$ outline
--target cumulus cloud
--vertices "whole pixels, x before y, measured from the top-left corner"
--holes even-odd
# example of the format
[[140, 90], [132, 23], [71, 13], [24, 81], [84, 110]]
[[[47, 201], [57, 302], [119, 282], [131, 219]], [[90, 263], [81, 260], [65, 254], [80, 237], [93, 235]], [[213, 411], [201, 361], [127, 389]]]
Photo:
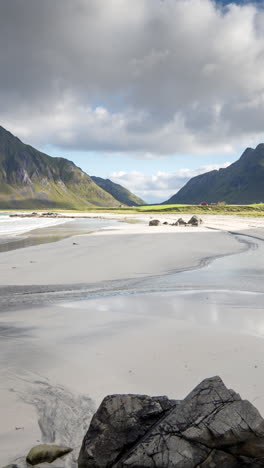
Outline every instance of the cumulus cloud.
[[149, 203], [162, 202], [168, 199], [182, 188], [190, 178], [209, 171], [226, 167], [230, 165], [230, 161], [220, 165], [215, 164], [203, 166], [194, 170], [184, 168], [174, 172], [158, 172], [154, 175], [148, 176], [139, 171], [127, 172], [123, 171], [114, 172], [108, 177], [113, 181], [124, 186], [135, 193]]
[[264, 110], [264, 13], [257, 5], [246, 3], [242, 5], [231, 4], [224, 6], [212, 0], [58, 0], [38, 1], [34, 0], [11, 0], [0, 3], [0, 122], [19, 136], [35, 144], [50, 144], [89, 151], [122, 152], [139, 157], [161, 157], [168, 154], [232, 152], [239, 146], [253, 145], [261, 140]]

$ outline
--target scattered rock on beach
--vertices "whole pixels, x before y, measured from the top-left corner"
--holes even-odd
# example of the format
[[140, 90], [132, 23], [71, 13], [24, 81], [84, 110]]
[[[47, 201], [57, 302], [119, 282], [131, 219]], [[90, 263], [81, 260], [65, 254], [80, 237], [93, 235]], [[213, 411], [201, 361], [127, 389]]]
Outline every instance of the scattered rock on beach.
[[203, 223], [202, 219], [195, 215], [191, 217], [187, 224], [190, 225], [194, 226], [198, 226]]
[[155, 219], [150, 221], [149, 222], [149, 226], [157, 226], [161, 225], [161, 222], [159, 220]]
[[28, 463], [34, 466], [35, 465], [46, 462], [51, 463], [56, 460], [56, 459], [65, 455], [71, 452], [72, 452], [72, 448], [55, 445], [51, 445], [44, 444], [33, 447], [28, 454], [26, 459], [27, 463]]
[[144, 468], [209, 468], [214, 467], [229, 468], [264, 467], [264, 421], [254, 406], [233, 391], [226, 388], [219, 376], [203, 380], [183, 401], [170, 400], [165, 397], [151, 397], [139, 395], [113, 395], [105, 398], [92, 420], [89, 430], [84, 438], [78, 461], [79, 468]]
[[176, 225], [180, 225], [185, 226], [187, 223], [182, 219], [184, 218], [179, 218], [176, 223]]

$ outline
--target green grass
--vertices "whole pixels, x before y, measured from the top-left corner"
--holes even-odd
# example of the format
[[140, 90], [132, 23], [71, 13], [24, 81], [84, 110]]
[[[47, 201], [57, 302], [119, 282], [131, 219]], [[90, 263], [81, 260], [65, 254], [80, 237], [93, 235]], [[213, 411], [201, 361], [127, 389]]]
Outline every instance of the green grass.
[[189, 205], [149, 205], [137, 207], [126, 207], [122, 208], [118, 207], [94, 207], [84, 208], [83, 210], [77, 209], [58, 209], [50, 209], [38, 210], [41, 211], [58, 211], [66, 213], [71, 212], [100, 213], [108, 212], [114, 214], [120, 214], [124, 215], [129, 214], [136, 214], [145, 213], [158, 215], [163, 213], [180, 214], [189, 214], [191, 213], [203, 215], [208, 214], [214, 215], [218, 214], [225, 215], [230, 215], [249, 216], [260, 217], [264, 216], [264, 204], [253, 204], [251, 205], [229, 205], [219, 206], [215, 205], [211, 206]]

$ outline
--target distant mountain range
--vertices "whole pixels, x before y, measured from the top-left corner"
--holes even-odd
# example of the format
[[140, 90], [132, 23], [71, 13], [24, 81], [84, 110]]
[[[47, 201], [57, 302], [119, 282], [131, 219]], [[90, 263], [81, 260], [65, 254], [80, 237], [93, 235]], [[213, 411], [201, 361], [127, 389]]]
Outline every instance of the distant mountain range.
[[145, 205], [146, 203], [141, 199], [122, 186], [111, 181], [111, 180], [98, 177], [94, 176], [91, 176], [92, 180], [99, 186], [104, 190], [110, 194], [116, 199], [123, 203], [125, 205], [130, 206], [134, 206]]
[[0, 209], [41, 209], [45, 208], [70, 209], [86, 209], [90, 207], [115, 207], [121, 204], [130, 205], [144, 204], [143, 200], [140, 199], [123, 187], [108, 180], [97, 178], [92, 178], [67, 159], [51, 157], [25, 144], [11, 133], [0, 126]]
[[230, 204], [247, 204], [264, 202], [264, 144], [259, 144], [255, 149], [247, 148], [242, 155], [240, 159], [226, 168], [211, 171], [194, 177], [187, 182], [187, 184], [168, 200], [163, 204], [198, 204], [202, 202], [216, 203], [223, 201]]

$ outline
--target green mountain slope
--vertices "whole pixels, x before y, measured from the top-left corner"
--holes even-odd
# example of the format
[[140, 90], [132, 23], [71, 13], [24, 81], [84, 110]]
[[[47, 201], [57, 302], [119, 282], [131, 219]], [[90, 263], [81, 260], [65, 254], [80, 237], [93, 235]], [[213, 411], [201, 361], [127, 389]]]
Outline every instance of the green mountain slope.
[[110, 194], [122, 204], [129, 206], [135, 206], [146, 205], [146, 202], [145, 202], [127, 189], [120, 185], [115, 183], [108, 179], [104, 179], [99, 177], [93, 176], [91, 176], [92, 180], [99, 186], [103, 189]]
[[177, 193], [164, 203], [167, 204], [198, 204], [202, 202], [217, 203], [215, 202], [224, 201], [230, 204], [245, 204], [258, 203], [264, 200], [264, 144], [259, 144], [255, 149], [247, 148], [238, 161], [223, 169], [216, 170], [194, 177]]
[[95, 183], [90, 176], [85, 173], [72, 162], [63, 158], [54, 158], [38, 151], [32, 147], [23, 143], [9, 132], [0, 126], [0, 208], [5, 209], [9, 208], [36, 209], [50, 208], [79, 209], [84, 209], [93, 206], [103, 206], [107, 207], [118, 206], [119, 202]]

